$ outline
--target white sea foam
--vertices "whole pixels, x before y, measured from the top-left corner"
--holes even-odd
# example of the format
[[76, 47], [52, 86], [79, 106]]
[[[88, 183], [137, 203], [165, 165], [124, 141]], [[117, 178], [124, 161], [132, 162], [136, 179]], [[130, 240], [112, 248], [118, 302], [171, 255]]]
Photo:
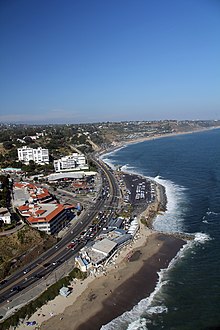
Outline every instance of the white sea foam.
[[213, 223], [213, 220], [216, 221], [216, 219], [220, 219], [220, 216], [219, 218], [220, 213], [212, 211], [210, 211], [209, 207], [205, 214], [202, 218], [202, 223], [206, 224], [210, 224], [209, 225]]
[[101, 155], [100, 156], [101, 159], [103, 159], [107, 156], [111, 156], [118, 152], [118, 151], [123, 149], [127, 146], [125, 145], [122, 146], [117, 148], [111, 151], [105, 153]]
[[112, 158], [108, 158], [107, 156], [102, 158], [103, 162], [104, 162], [114, 170], [116, 169], [114, 163], [111, 159]]
[[[165, 180], [159, 176], [155, 177], [149, 177], [145, 176], [145, 177], [158, 183], [164, 186], [167, 198], [167, 208], [166, 212], [157, 216], [154, 222], [154, 226], [155, 230], [166, 232], [184, 232], [184, 213], [187, 208], [187, 200], [185, 192], [186, 188], [182, 186], [176, 184], [169, 180]], [[140, 175], [144, 176], [144, 174], [139, 171], [134, 167], [133, 167], [128, 164], [124, 164], [121, 168], [123, 172], [131, 173], [136, 175]], [[109, 166], [113, 167], [115, 165], [107, 158], [102, 158]]]
[[[160, 314], [168, 312], [168, 310], [164, 303], [161, 299], [163, 290], [162, 289], [169, 281], [169, 270], [174, 267], [177, 261], [186, 258], [188, 254], [187, 251], [192, 251], [196, 245], [204, 243], [211, 239], [210, 236], [204, 233], [196, 233], [194, 239], [187, 242], [178, 253], [174, 259], [170, 263], [167, 269], [162, 270], [158, 273], [159, 279], [154, 291], [150, 296], [142, 300], [130, 311], [126, 312], [106, 325], [102, 326], [101, 330], [108, 330], [123, 329], [127, 328], [127, 330], [143, 329], [143, 330], [147, 329], [147, 323], [151, 323], [151, 316], [154, 314]], [[166, 180], [158, 176], [154, 178], [149, 177], [149, 179], [154, 180], [165, 187], [167, 199], [167, 211], [162, 215], [158, 215], [154, 223], [154, 228], [159, 231], [170, 232], [184, 232], [184, 215], [187, 208], [187, 201], [186, 188], [175, 184], [171, 180]], [[129, 166], [129, 164], [125, 164], [122, 168], [122, 171], [139, 175], [144, 175], [136, 170], [134, 167]], [[206, 213], [211, 215], [211, 210]]]
[[154, 180], [165, 187], [165, 190], [167, 198], [167, 209], [165, 213], [157, 216], [154, 222], [154, 228], [159, 231], [168, 232], [184, 232], [184, 214], [187, 208], [187, 198], [185, 193], [186, 189], [185, 187], [175, 184], [172, 181], [163, 179], [161, 177], [157, 176]]
[[113, 169], [115, 170], [115, 162], [111, 159], [111, 155], [112, 156], [120, 150], [121, 150], [126, 147], [125, 145], [123, 146], [118, 148], [113, 150], [113, 151], [108, 152], [101, 155], [100, 156], [99, 158], [103, 161]]
[[147, 330], [147, 320], [144, 318], [138, 318], [140, 319], [136, 320], [130, 324], [129, 325], [127, 329], [128, 330]]
[[130, 311], [124, 313], [106, 325], [102, 326], [101, 330], [106, 330], [125, 329], [129, 330], [142, 329], [144, 330], [147, 329], [147, 324], [152, 322], [150, 318], [154, 314], [160, 314], [168, 312], [168, 308], [162, 302], [161, 298], [162, 290], [164, 286], [169, 283], [169, 272], [176, 264], [178, 262], [184, 258], [187, 258], [188, 252], [193, 250], [195, 245], [199, 244], [203, 244], [211, 239], [208, 234], [200, 233], [195, 233], [195, 239], [187, 242], [180, 250], [177, 254], [171, 261], [167, 269], [162, 269], [158, 274], [159, 279], [156, 286], [154, 290], [149, 297], [143, 299]]
[[220, 213], [219, 213], [212, 211], [207, 211], [206, 214], [209, 215], [219, 215]]
[[[141, 300], [137, 305], [133, 307], [133, 309], [124, 313], [120, 316], [116, 318], [106, 325], [102, 326], [101, 330], [108, 330], [123, 329], [128, 326], [127, 330], [140, 329], [147, 329], [146, 324], [151, 322], [150, 319], [140, 317], [144, 314], [149, 316], [149, 317], [153, 314], [160, 314], [168, 312], [168, 308], [164, 305], [155, 305], [154, 300], [155, 296], [161, 291], [162, 287], [168, 283], [167, 278], [166, 280], [165, 275], [170, 268], [174, 266], [180, 255], [183, 254], [186, 245], [184, 245], [178, 253], [176, 257], [171, 261], [167, 269], [163, 269], [158, 272], [158, 281], [154, 291], [150, 295], [150, 296]], [[137, 328], [138, 324], [143, 320], [147, 321], [144, 324], [145, 328]]]
[[123, 172], [128, 173], [134, 174], [137, 175], [144, 175], [139, 171], [138, 171], [133, 167], [128, 164], [126, 164], [122, 166], [121, 169]]
[[158, 314], [166, 313], [168, 312], [168, 308], [167, 307], [162, 305], [163, 306], [153, 306], [148, 309], [147, 312], [149, 315]]
[[194, 241], [200, 243], [205, 243], [207, 241], [211, 240], [211, 238], [208, 234], [204, 233], [201, 233], [199, 232], [195, 234], [195, 238]]

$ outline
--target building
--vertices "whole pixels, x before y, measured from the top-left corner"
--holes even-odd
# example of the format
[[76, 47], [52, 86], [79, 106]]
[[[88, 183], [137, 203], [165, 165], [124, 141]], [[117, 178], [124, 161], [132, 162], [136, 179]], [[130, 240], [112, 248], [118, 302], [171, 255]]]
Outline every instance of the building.
[[2, 168], [0, 171], [1, 173], [8, 174], [12, 173], [15, 174], [21, 174], [22, 172], [23, 171], [19, 168], [16, 168], [9, 167], [5, 168]]
[[92, 246], [92, 250], [96, 252], [101, 253], [106, 257], [108, 257], [110, 255], [117, 245], [118, 244], [108, 238], [104, 238], [103, 240], [97, 242]]
[[26, 146], [21, 147], [23, 148], [19, 148], [17, 149], [18, 155], [18, 160], [26, 164], [29, 164], [29, 160], [30, 162], [31, 160], [38, 164], [44, 165], [45, 164], [49, 164], [49, 154], [48, 149], [44, 149], [40, 147], [39, 147], [36, 149], [31, 148]]
[[83, 179], [85, 177], [85, 173], [80, 171], [78, 172], [72, 172], [58, 173], [54, 173], [47, 176], [48, 181], [51, 182], [55, 182], [69, 180]]
[[87, 260], [82, 258], [83, 257], [78, 256], [76, 258], [75, 256], [75, 261], [76, 267], [80, 269], [82, 272], [86, 272], [90, 265], [89, 264]]
[[54, 160], [54, 166], [55, 172], [60, 172], [71, 171], [88, 169], [88, 165], [86, 163], [86, 159], [84, 155], [83, 154], [73, 153], [72, 155], [66, 156], [63, 157], [57, 160]]
[[51, 203], [55, 202], [53, 197], [46, 188], [37, 187], [37, 186], [31, 183], [21, 182], [16, 182], [14, 183], [13, 196], [13, 204], [16, 208], [16, 206], [20, 206], [26, 203], [26, 202], [33, 203]]
[[0, 210], [0, 221], [3, 221], [5, 225], [6, 224], [11, 224], [11, 216], [7, 208], [5, 208], [1, 207]]
[[58, 232], [64, 228], [74, 216], [73, 210], [76, 210], [76, 205], [57, 204], [53, 197], [46, 188], [38, 187], [32, 183], [20, 182], [15, 182], [13, 192], [13, 206], [16, 207], [21, 216], [22, 216], [29, 225], [38, 230], [46, 232], [48, 234], [53, 234]]
[[71, 292], [71, 290], [67, 287], [62, 287], [59, 291], [60, 295], [64, 297], [67, 297]]
[[40, 204], [29, 203], [19, 206], [18, 209], [19, 213], [25, 218], [27, 223], [32, 227], [38, 230], [46, 232], [48, 234], [53, 234], [57, 233], [64, 228], [67, 224], [74, 216], [71, 210], [75, 209], [75, 205], [51, 204]]

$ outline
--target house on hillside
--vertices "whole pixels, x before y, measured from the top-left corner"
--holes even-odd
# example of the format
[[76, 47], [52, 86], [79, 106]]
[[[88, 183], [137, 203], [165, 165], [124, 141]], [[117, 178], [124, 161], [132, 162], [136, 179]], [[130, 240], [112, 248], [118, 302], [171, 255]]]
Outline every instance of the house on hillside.
[[5, 225], [6, 224], [11, 224], [11, 215], [7, 208], [0, 207], [0, 221], [3, 221]]

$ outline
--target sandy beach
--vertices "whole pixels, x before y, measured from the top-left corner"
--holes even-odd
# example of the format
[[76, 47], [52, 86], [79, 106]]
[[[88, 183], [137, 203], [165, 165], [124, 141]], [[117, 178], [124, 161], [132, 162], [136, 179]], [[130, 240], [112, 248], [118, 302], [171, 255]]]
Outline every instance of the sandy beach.
[[[183, 240], [162, 234], [157, 233], [153, 233], [147, 237], [146, 244], [140, 247], [137, 247], [131, 250], [124, 251], [122, 260], [106, 272], [106, 276], [99, 277], [88, 284], [88, 288], [78, 296], [74, 303], [68, 307], [61, 313], [50, 318], [47, 322], [43, 322], [40, 329], [55, 329], [59, 330], [70, 329], [78, 330], [91, 329], [100, 329], [102, 325], [107, 323], [124, 312], [130, 309], [142, 299], [148, 296], [155, 288], [158, 278], [157, 272], [161, 269], [166, 268], [170, 262], [184, 244]], [[126, 254], [131, 256], [129, 260]]]
[[[38, 328], [48, 330], [56, 329], [69, 330], [100, 329], [102, 325], [106, 324], [126, 311], [130, 310], [134, 306], [142, 299], [147, 297], [153, 292], [158, 280], [158, 272], [162, 269], [166, 269], [171, 261], [186, 242], [180, 238], [175, 237], [167, 234], [158, 233], [141, 224], [140, 229], [133, 242], [120, 250], [111, 264], [107, 266], [104, 274], [95, 275], [89, 275], [85, 281], [74, 280], [71, 285], [73, 289], [72, 293], [67, 297], [56, 296], [56, 298], [40, 308], [28, 321], [36, 321]], [[144, 217], [147, 219], [148, 226], [152, 227], [152, 222], [159, 208], [161, 194], [157, 185], [157, 200], [147, 208], [138, 216], [139, 220]], [[21, 330], [30, 329], [25, 323], [16, 328]], [[134, 140], [127, 143], [136, 143], [141, 141]], [[164, 136], [152, 137], [155, 138], [166, 137]], [[151, 138], [146, 138], [142, 140], [153, 139]]]
[[[141, 230], [134, 241], [119, 252], [117, 258], [106, 270], [105, 275], [101, 275], [96, 277], [90, 275], [86, 280], [82, 281], [77, 280], [72, 283], [73, 291], [67, 298], [59, 296], [45, 305], [32, 316], [29, 321], [36, 321], [40, 329], [50, 330], [54, 329], [58, 330], [60, 329], [65, 330], [72, 329], [76, 330], [93, 329], [100, 329], [102, 325], [107, 323], [124, 312], [131, 309], [140, 300], [149, 296], [154, 289], [158, 280], [157, 272], [167, 267], [170, 262], [180, 249], [186, 243], [181, 239], [164, 234], [154, 232], [150, 230], [142, 225]], [[29, 329], [29, 325], [23, 324], [16, 329], [22, 330]]]
[[190, 131], [183, 132], [185, 131], [183, 131], [163, 134], [158, 134], [147, 136], [143, 136], [125, 140], [122, 139], [119, 143], [119, 141], [114, 143], [114, 145], [108, 150], [101, 150], [100, 149], [99, 154], [103, 156], [107, 153], [112, 152], [121, 148], [128, 145], [133, 144], [139, 143], [152, 140], [163, 138], [176, 137], [174, 136], [184, 135], [202, 132], [211, 130], [218, 129], [220, 128], [219, 126], [215, 127], [210, 127], [201, 129], [197, 129]]

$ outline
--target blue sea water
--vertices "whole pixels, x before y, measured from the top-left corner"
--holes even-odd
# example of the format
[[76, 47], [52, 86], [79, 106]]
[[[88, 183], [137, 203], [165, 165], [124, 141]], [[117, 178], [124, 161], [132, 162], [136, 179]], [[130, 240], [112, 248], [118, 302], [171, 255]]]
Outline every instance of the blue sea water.
[[162, 138], [129, 145], [104, 156], [104, 160], [112, 165], [118, 165], [123, 166], [123, 170], [139, 173], [145, 176], [153, 178], [165, 186], [168, 200], [167, 210], [164, 215], [159, 215], [155, 222], [155, 229], [166, 232], [179, 232], [195, 234], [195, 240], [187, 243], [166, 270], [161, 270], [157, 286], [151, 296], [144, 299], [130, 311], [125, 313], [102, 328], [102, 330], [116, 329], [125, 330], [144, 329], [187, 330], [220, 329], [220, 129]]

